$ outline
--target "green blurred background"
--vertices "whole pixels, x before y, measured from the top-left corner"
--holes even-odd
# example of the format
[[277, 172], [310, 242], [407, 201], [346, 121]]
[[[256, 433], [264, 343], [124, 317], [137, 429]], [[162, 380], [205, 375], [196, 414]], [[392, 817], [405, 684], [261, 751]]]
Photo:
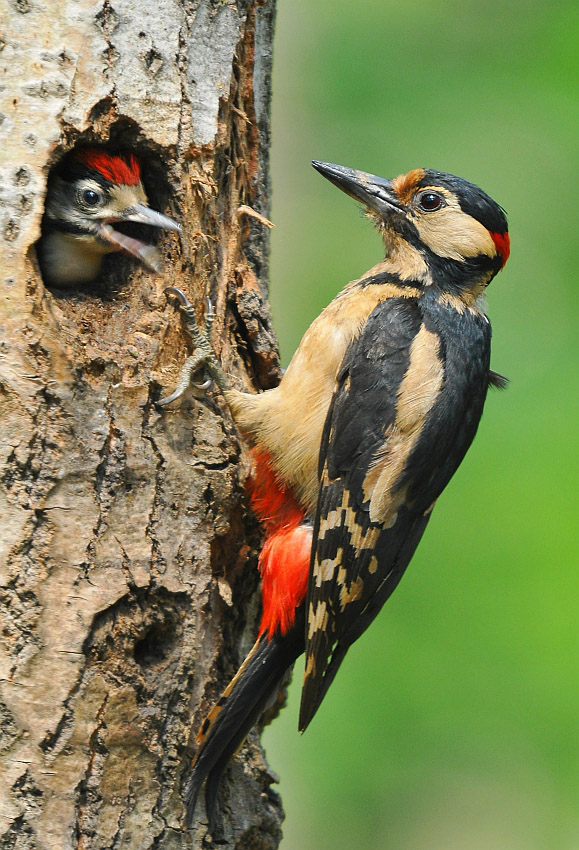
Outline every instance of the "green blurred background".
[[579, 849], [579, 671], [576, 518], [577, 447], [576, 242], [578, 199], [576, 145], [578, 132], [577, 85], [579, 6], [574, 2], [410, 0], [279, 0], [275, 55], [273, 115], [273, 231], [271, 296], [284, 362], [288, 361], [306, 327], [342, 286], [381, 259], [380, 239], [349, 200], [308, 165], [313, 157], [391, 177], [420, 165], [454, 173], [479, 184], [509, 211], [512, 259], [489, 290], [489, 312], [494, 328], [493, 367], [512, 378], [508, 392], [491, 392], [476, 442], [442, 498], [406, 577], [375, 623], [352, 648], [319, 713], [303, 737], [296, 732], [301, 666], [297, 669], [288, 707], [266, 732], [265, 742], [272, 767], [279, 772], [287, 817], [281, 850], [575, 850]]

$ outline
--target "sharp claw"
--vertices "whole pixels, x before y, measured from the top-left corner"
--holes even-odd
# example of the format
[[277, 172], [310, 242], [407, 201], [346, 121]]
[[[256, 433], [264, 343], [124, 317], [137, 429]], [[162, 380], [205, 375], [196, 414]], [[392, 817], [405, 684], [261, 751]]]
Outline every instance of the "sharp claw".
[[215, 318], [215, 314], [211, 300], [208, 296], [206, 299], [205, 330], [205, 333], [208, 338], [210, 333]]
[[184, 390], [178, 387], [173, 393], [167, 396], [156, 401], [155, 404], [160, 407], [167, 406], [181, 396], [184, 392]]
[[213, 380], [209, 377], [202, 382], [198, 382], [191, 380], [190, 385], [195, 389], [201, 392], [205, 393], [213, 384]]
[[209, 377], [202, 382], [191, 380], [190, 373], [185, 365], [184, 372], [175, 390], [170, 395], [160, 399], [156, 403], [157, 406], [162, 407], [166, 406], [181, 397], [189, 386], [192, 388], [194, 394], [199, 393], [204, 396], [207, 391], [213, 384], [213, 380]]
[[174, 286], [170, 286], [165, 288], [164, 292], [166, 296], [174, 296], [179, 302], [182, 307], [190, 307], [191, 303], [188, 298], [186, 294], [180, 289]]
[[[170, 286], [165, 288], [164, 292], [166, 296], [174, 296], [182, 307], [186, 308], [192, 306], [186, 294], [178, 287]], [[206, 319], [212, 321], [216, 317], [211, 299], [207, 295], [206, 300]]]
[[156, 403], [160, 408], [168, 405], [183, 395], [190, 385], [193, 389], [194, 393], [197, 392], [204, 395], [206, 391], [213, 383], [211, 377], [207, 377], [202, 381], [193, 381], [191, 376], [202, 368], [202, 360], [197, 356], [193, 355], [187, 359], [181, 370], [177, 385], [175, 389], [170, 395], [158, 400]]
[[[194, 309], [186, 294], [180, 289], [170, 285], [164, 291], [167, 297], [171, 296], [176, 298], [185, 317], [185, 325], [188, 333], [194, 345], [195, 354], [188, 358], [181, 371], [177, 386], [172, 394], [157, 401], [157, 405], [163, 407], [174, 401], [182, 395], [188, 387], [192, 386], [194, 392], [203, 394], [215, 383], [224, 392], [230, 388], [230, 381], [218, 362], [212, 349], [209, 339], [209, 335], [215, 316], [211, 300], [207, 297], [206, 302], [205, 328], [203, 332], [197, 324], [194, 313]], [[209, 375], [201, 381], [192, 381], [192, 375], [204, 368]]]

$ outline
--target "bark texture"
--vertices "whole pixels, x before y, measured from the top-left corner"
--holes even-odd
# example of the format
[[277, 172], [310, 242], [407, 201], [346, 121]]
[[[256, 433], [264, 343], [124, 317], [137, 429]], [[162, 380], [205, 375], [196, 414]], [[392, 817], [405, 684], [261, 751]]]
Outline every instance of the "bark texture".
[[[278, 359], [266, 301], [267, 233], [261, 223], [238, 211], [246, 204], [267, 216], [270, 75], [274, 0], [2, 0], [0, 143], [0, 423], [0, 848], [55, 850], [176, 848], [210, 846], [201, 821], [191, 839], [183, 829], [182, 785], [191, 756], [191, 732], [253, 642], [257, 611], [255, 554], [260, 535], [243, 499], [244, 455], [230, 418], [218, 394], [200, 402], [190, 396], [161, 413], [153, 403], [172, 386], [189, 351], [177, 313], [162, 293], [167, 285], [181, 286], [199, 306], [210, 293], [217, 313], [212, 339], [224, 365], [244, 386], [269, 387], [278, 379]], [[160, 237], [167, 272], [157, 278], [118, 254], [108, 258], [100, 284], [66, 293], [44, 288], [35, 257], [48, 170], [72, 146], [93, 141], [131, 148], [142, 158], [150, 204], [181, 221], [183, 232]], [[282, 810], [255, 734], [234, 764], [224, 785], [223, 847], [277, 848]]]

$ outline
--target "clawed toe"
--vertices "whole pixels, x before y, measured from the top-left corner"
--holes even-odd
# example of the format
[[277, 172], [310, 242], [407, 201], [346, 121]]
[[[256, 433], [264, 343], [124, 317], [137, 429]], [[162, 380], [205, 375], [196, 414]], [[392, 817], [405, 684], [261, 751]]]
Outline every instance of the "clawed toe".
[[[196, 396], [202, 397], [211, 386], [215, 382], [222, 391], [229, 389], [229, 379], [220, 366], [214, 353], [209, 339], [209, 335], [215, 316], [211, 300], [207, 298], [207, 308], [205, 316], [205, 327], [202, 331], [197, 322], [193, 306], [184, 292], [179, 288], [171, 286], [164, 289], [167, 297], [172, 296], [177, 299], [179, 307], [185, 318], [185, 328], [191, 339], [194, 349], [194, 354], [187, 359], [181, 370], [175, 390], [168, 396], [164, 397], [155, 403], [159, 406], [163, 407], [180, 398], [190, 385]], [[195, 381], [194, 377], [196, 373], [202, 373], [202, 379]]]

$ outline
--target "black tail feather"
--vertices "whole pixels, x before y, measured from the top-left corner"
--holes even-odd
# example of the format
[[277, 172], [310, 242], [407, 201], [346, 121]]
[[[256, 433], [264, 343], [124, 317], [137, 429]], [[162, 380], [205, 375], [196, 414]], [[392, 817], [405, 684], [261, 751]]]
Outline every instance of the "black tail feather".
[[489, 370], [489, 385], [501, 389], [505, 389], [510, 382], [508, 378], [493, 370]]
[[185, 794], [188, 827], [192, 827], [197, 800], [202, 784], [206, 780], [205, 800], [210, 832], [214, 833], [217, 795], [221, 778], [229, 762], [266, 709], [271, 698], [275, 695], [281, 684], [285, 673], [304, 650], [304, 605], [296, 613], [296, 622], [290, 631], [284, 636], [277, 634], [269, 641], [265, 635], [259, 638], [240, 669], [204, 722], [198, 740], [200, 745], [186, 785]]

